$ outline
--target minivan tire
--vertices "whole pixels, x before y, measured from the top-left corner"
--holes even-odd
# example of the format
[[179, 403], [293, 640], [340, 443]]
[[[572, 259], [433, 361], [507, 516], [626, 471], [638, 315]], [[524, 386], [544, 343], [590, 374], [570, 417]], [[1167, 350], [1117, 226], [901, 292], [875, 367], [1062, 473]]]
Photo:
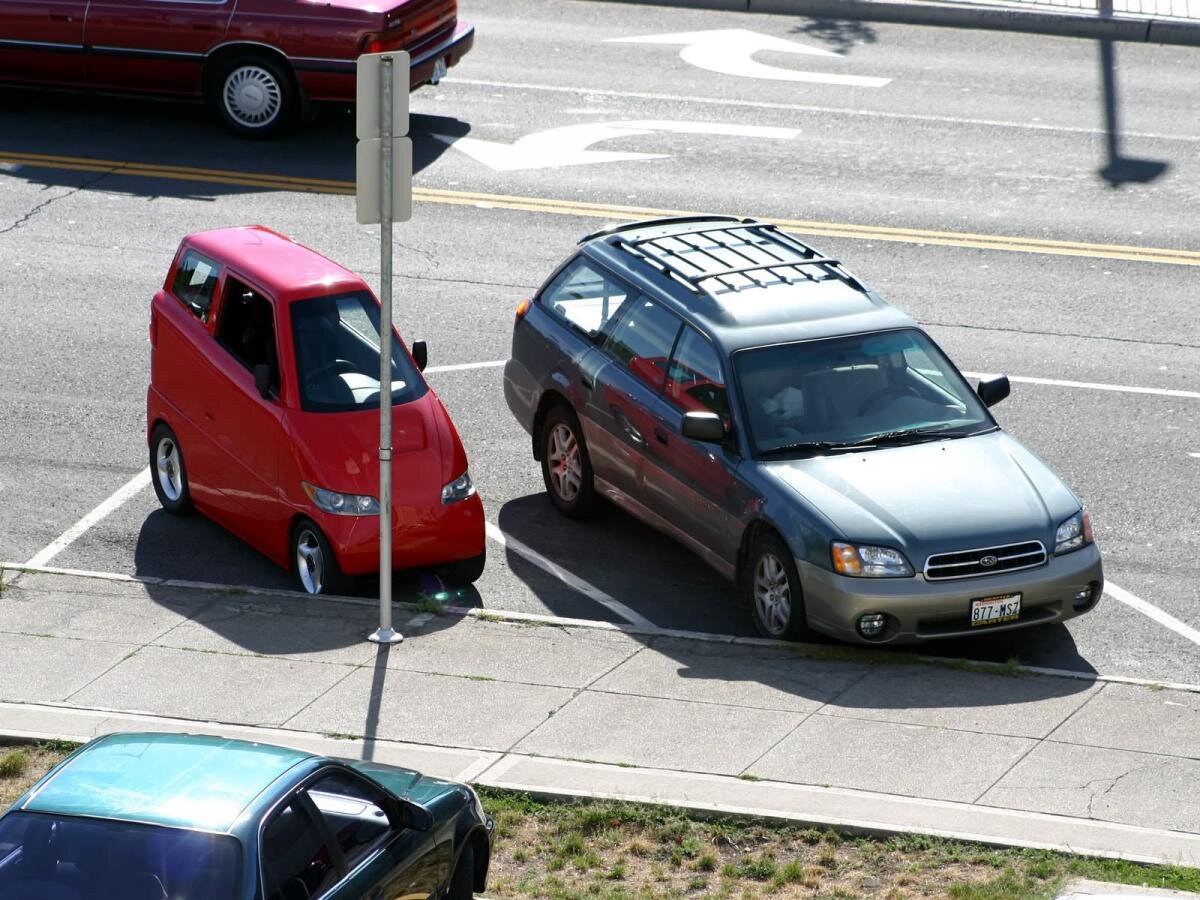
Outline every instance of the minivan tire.
[[183, 451], [172, 429], [164, 423], [159, 422], [152, 431], [149, 448], [149, 459], [153, 486], [159, 501], [165, 511], [177, 515], [189, 514], [193, 508]]
[[784, 541], [773, 531], [763, 530], [753, 539], [742, 574], [743, 599], [749, 604], [756, 629], [765, 638], [780, 640], [799, 641], [812, 639], [813, 633], [808, 624], [799, 575], [792, 553]]
[[545, 416], [541, 426], [539, 440], [542, 474], [547, 493], [559, 512], [570, 518], [582, 518], [593, 514], [598, 506], [598, 497], [595, 491], [593, 472], [579, 419], [570, 408], [560, 404], [552, 408]]
[[349, 579], [341, 573], [333, 549], [319, 527], [307, 519], [299, 519], [292, 529], [289, 557], [300, 590], [311, 595], [344, 594], [349, 586]]

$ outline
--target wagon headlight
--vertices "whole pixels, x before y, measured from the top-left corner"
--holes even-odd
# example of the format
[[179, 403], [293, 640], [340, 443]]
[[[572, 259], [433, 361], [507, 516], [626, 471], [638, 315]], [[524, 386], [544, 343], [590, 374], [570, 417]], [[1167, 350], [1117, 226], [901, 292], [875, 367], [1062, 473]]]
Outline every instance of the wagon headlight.
[[441, 497], [443, 504], [448, 504], [464, 500], [475, 494], [476, 491], [468, 471], [464, 471], [462, 475], [442, 488]]
[[324, 489], [306, 482], [301, 482], [302, 489], [318, 508], [331, 514], [353, 516], [378, 515], [380, 510], [378, 500], [372, 496], [347, 494]]
[[1055, 555], [1073, 551], [1093, 542], [1090, 516], [1086, 510], [1081, 510], [1058, 526], [1055, 538]]
[[892, 548], [869, 545], [859, 545], [842, 542], [833, 542], [831, 546], [832, 565], [835, 571], [843, 575], [859, 577], [902, 577], [911, 576], [915, 573], [904, 555]]

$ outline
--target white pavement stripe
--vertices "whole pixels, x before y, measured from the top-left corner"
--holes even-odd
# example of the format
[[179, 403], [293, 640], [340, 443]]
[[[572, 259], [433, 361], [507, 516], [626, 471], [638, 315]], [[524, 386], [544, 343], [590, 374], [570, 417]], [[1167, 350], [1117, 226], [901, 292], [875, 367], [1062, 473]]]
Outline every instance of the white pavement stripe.
[[488, 522], [486, 526], [487, 534], [490, 538], [506, 548], [516, 553], [555, 577], [573, 589], [606, 608], [629, 623], [644, 628], [657, 628], [654, 624], [627, 606], [588, 582], [576, 576], [550, 560], [532, 548], [502, 531], [498, 526]]
[[1195, 644], [1200, 647], [1200, 632], [1150, 603], [1134, 595], [1125, 589], [1106, 581], [1104, 589], [1104, 593], [1136, 610]]
[[[603, 96], [634, 99], [758, 109], [768, 109], [936, 123], [1094, 135], [1108, 135], [1105, 130], [1092, 127], [1081, 127], [1032, 122], [1022, 122], [821, 106], [641, 92], [630, 92], [607, 89], [473, 79], [452, 76], [443, 80], [442, 84], [456, 84], [494, 88], [505, 88], [591, 96]], [[1123, 137], [1200, 143], [1200, 135], [1187, 135], [1128, 131], [1120, 133]]]
[[425, 374], [432, 373], [458, 371], [486, 368], [500, 367], [505, 365], [508, 360], [495, 360], [483, 362], [448, 365], [429, 367], [424, 370]]
[[[1186, 399], [1200, 399], [1200, 391], [1136, 386], [1076, 381], [1028, 376], [1015, 376], [1009, 375], [1010, 382], [1112, 392], [1162, 396]], [[502, 367], [508, 360], [489, 361], [428, 368], [427, 373]], [[964, 377], [983, 379], [993, 377], [993, 373], [984, 373], [963, 371]]]
[[27, 562], [27, 566], [43, 566], [65, 549], [94, 525], [102, 520], [128, 500], [150, 484], [151, 475], [148, 467], [140, 472]]
[[[1189, 399], [1200, 399], [1200, 391], [1146, 387], [1076, 381], [1023, 376], [1009, 376], [1010, 382], [1115, 392], [1153, 395]], [[964, 376], [970, 378], [990, 378], [991, 374], [985, 373], [963, 372]]]

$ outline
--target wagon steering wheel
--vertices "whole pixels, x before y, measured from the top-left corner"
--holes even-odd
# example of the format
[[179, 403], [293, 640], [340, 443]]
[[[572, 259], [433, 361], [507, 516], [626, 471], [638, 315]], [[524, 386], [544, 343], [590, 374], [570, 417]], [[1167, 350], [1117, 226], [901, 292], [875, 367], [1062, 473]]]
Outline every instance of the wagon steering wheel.
[[305, 378], [305, 383], [318, 383], [333, 375], [357, 372], [357, 366], [351, 361], [339, 358], [318, 367], [307, 374]]
[[895, 393], [891, 387], [878, 389], [866, 397], [860, 404], [857, 411], [857, 416], [863, 416], [881, 409], [889, 403], [895, 398]]

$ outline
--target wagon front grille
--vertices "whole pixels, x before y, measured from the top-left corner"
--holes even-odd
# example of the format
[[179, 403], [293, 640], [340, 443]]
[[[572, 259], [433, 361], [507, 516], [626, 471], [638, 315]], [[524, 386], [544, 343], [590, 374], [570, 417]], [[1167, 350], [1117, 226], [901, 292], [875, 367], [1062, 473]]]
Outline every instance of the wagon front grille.
[[1038, 540], [1007, 545], [932, 555], [927, 559], [924, 571], [925, 577], [930, 580], [939, 580], [995, 574], [1044, 565], [1048, 557], [1044, 545]]

